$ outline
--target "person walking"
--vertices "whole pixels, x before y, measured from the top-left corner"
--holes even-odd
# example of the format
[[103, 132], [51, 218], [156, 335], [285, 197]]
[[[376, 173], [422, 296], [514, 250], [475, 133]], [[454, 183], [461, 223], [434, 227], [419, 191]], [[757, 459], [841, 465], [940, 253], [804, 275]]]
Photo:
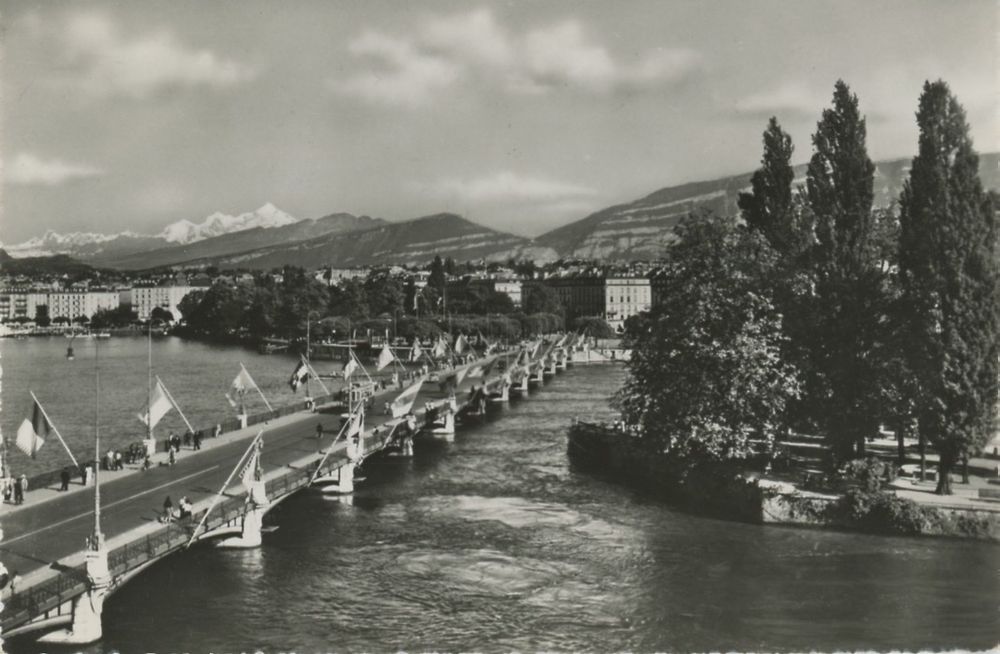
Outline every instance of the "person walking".
[[200, 429], [199, 431], [194, 432], [193, 437], [193, 449], [197, 451], [201, 449], [202, 437]]
[[17, 506], [23, 504], [24, 497], [25, 483], [26, 479], [23, 474], [16, 478], [14, 484], [14, 501]]
[[61, 480], [61, 486], [60, 491], [68, 491], [71, 475], [68, 465], [62, 469], [60, 476]]
[[316, 428], [316, 435], [317, 439], [322, 439], [323, 435], [323, 427], [322, 423], [317, 423]]
[[163, 506], [163, 515], [160, 522], [168, 522], [172, 520], [173, 516], [173, 504], [169, 494], [164, 501]]

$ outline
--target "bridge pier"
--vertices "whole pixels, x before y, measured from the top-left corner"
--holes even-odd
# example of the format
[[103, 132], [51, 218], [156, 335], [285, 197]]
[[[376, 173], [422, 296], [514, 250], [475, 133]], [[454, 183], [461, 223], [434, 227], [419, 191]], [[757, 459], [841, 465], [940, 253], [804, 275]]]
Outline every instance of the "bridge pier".
[[111, 583], [111, 576], [108, 561], [108, 552], [102, 541], [97, 549], [87, 550], [85, 567], [91, 587], [87, 592], [73, 600], [72, 611], [72, 620], [70, 628], [54, 631], [40, 637], [38, 642], [53, 644], [75, 645], [92, 643], [101, 639], [103, 635], [102, 621], [103, 605]]
[[509, 375], [505, 375], [500, 384], [500, 389], [498, 393], [491, 395], [491, 400], [494, 402], [509, 402], [509, 393], [512, 384]]
[[241, 535], [237, 537], [226, 538], [218, 543], [219, 548], [250, 548], [259, 547], [262, 543], [262, 524], [265, 511], [268, 501], [265, 482], [261, 481], [254, 481], [248, 490], [246, 510], [243, 517]]

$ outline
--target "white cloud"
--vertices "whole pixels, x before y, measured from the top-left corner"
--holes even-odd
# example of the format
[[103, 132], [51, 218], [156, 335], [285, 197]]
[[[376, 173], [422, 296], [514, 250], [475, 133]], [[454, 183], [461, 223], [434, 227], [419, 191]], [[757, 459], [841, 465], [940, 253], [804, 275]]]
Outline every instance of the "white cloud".
[[410, 35], [395, 37], [367, 31], [349, 44], [349, 51], [356, 56], [371, 58], [376, 66], [343, 80], [329, 80], [333, 88], [392, 105], [415, 106], [424, 104], [437, 92], [465, 80], [480, 80], [494, 88], [502, 88], [515, 93], [541, 93], [554, 89], [565, 88], [594, 93], [605, 93], [623, 88], [640, 89], [676, 83], [700, 67], [701, 58], [695, 51], [685, 48], [661, 48], [643, 54], [634, 62], [620, 61], [577, 21], [571, 20], [517, 34], [500, 26], [490, 9], [480, 8], [470, 12], [426, 18]]
[[392, 105], [415, 106], [424, 104], [432, 98], [434, 93], [449, 86], [456, 78], [459, 72], [456, 66], [444, 58], [422, 53], [406, 40], [398, 39], [376, 32], [367, 32], [349, 44], [349, 51], [356, 56], [370, 58], [376, 66], [340, 82], [330, 80], [330, 85], [342, 92], [357, 95], [369, 101], [383, 102]]
[[775, 115], [780, 118], [784, 115], [791, 117], [801, 117], [806, 115], [818, 117], [822, 109], [829, 104], [829, 98], [832, 93], [832, 84], [829, 90], [817, 91], [797, 82], [787, 82], [774, 89], [753, 93], [736, 100], [735, 107], [738, 112], [759, 116], [768, 116]]
[[55, 186], [71, 181], [102, 176], [105, 172], [101, 169], [90, 165], [66, 162], [58, 159], [43, 159], [33, 154], [21, 152], [4, 168], [4, 181], [10, 184], [19, 185], [36, 185]]
[[421, 189], [436, 197], [457, 199], [463, 201], [487, 203], [500, 202], [559, 202], [596, 195], [596, 190], [585, 186], [538, 177], [528, 177], [509, 171], [503, 171], [493, 174], [469, 179], [453, 178], [442, 179], [430, 185], [419, 185]]
[[250, 67], [221, 57], [209, 49], [196, 49], [185, 45], [167, 30], [132, 37], [124, 35], [110, 18], [100, 13], [82, 12], [69, 15], [60, 36], [72, 75], [66, 80], [92, 96], [121, 96], [133, 98], [144, 98], [164, 89], [191, 87], [225, 88], [247, 81], [256, 75]]

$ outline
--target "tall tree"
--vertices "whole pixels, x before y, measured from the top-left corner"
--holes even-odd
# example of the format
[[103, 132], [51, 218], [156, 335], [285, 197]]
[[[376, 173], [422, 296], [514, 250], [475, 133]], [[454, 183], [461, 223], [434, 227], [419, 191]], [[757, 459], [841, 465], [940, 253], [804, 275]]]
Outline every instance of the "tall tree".
[[627, 322], [626, 343], [632, 350], [627, 381], [615, 399], [627, 423], [641, 425], [643, 437], [675, 456], [726, 460], [743, 459], [753, 454], [753, 439], [772, 440], [783, 425], [786, 403], [798, 395], [799, 385], [795, 369], [780, 357], [783, 335], [780, 316], [761, 284], [760, 238], [737, 225], [734, 219], [709, 215], [686, 217], [677, 228], [679, 239], [670, 249], [664, 275], [663, 300], [650, 312], [634, 317]]
[[743, 219], [751, 230], [760, 231], [776, 251], [784, 255], [792, 254], [802, 248], [799, 244], [806, 235], [799, 227], [792, 185], [794, 174], [791, 162], [794, 149], [790, 135], [783, 131], [775, 117], [771, 117], [763, 134], [764, 149], [760, 168], [751, 176], [751, 193], [739, 193], [738, 203]]
[[842, 80], [836, 81], [832, 107], [824, 110], [813, 138], [814, 151], [807, 168], [806, 198], [815, 221], [815, 244], [810, 255], [815, 283], [810, 349], [815, 374], [810, 385], [812, 404], [820, 425], [839, 459], [863, 455], [866, 439], [876, 436], [880, 417], [879, 392], [884, 375], [876, 353], [882, 344], [886, 310], [886, 277], [881, 263], [873, 203], [873, 178], [875, 167], [867, 153], [865, 119], [860, 115], [857, 98]]
[[978, 159], [970, 137], [965, 112], [944, 81], [926, 82], [918, 106], [919, 148], [900, 199], [900, 272], [911, 335], [905, 353], [919, 389], [918, 429], [939, 454], [938, 493], [951, 494], [950, 471], [965, 457], [980, 450], [989, 437], [997, 400], [999, 319], [998, 312], [997, 225], [991, 199], [983, 191], [978, 174]]

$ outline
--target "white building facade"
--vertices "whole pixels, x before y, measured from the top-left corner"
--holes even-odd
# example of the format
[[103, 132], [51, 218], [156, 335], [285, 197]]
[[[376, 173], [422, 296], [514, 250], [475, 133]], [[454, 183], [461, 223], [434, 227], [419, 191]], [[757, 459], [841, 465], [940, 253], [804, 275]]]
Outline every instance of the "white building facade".
[[182, 316], [178, 306], [182, 299], [191, 292], [199, 289], [191, 286], [151, 286], [147, 287], [132, 287], [131, 292], [132, 308], [140, 320], [148, 320], [154, 308], [159, 307], [165, 309], [171, 313], [175, 321], [181, 320]]

